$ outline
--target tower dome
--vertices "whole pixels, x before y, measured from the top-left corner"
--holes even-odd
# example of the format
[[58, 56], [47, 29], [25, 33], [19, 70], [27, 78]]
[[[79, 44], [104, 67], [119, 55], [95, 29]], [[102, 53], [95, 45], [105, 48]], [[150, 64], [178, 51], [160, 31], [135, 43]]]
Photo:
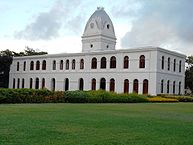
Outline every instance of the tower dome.
[[82, 51], [85, 52], [101, 51], [110, 50], [115, 50], [116, 39], [115, 35], [114, 28], [113, 24], [110, 18], [104, 10], [104, 8], [102, 7], [98, 7], [96, 11], [92, 14], [87, 23], [82, 37]]

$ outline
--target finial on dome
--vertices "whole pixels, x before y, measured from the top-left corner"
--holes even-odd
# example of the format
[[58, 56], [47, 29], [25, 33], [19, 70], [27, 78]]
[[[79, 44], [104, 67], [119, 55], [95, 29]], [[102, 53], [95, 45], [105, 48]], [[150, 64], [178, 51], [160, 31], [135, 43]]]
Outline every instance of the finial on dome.
[[104, 7], [97, 7], [97, 10], [104, 10]]

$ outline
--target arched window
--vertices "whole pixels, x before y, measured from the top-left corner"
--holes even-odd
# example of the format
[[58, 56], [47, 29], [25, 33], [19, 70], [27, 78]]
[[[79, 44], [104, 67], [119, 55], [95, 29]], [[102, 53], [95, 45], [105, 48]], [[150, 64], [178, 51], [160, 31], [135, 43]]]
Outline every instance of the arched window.
[[134, 93], [138, 93], [138, 80], [136, 78], [133, 82], [133, 91]]
[[129, 93], [129, 81], [130, 80], [126, 79], [124, 81], [124, 93]]
[[181, 82], [179, 82], [179, 85], [178, 94], [181, 95]]
[[35, 83], [35, 89], [39, 89], [39, 78], [36, 78]]
[[55, 91], [55, 78], [52, 78], [51, 83], [51, 90], [54, 91]]
[[170, 89], [170, 81], [168, 79], [167, 84], [167, 92], [169, 95]]
[[143, 55], [140, 56], [139, 64], [139, 68], [145, 68], [145, 56]]
[[80, 69], [84, 69], [84, 59], [81, 59], [80, 62]]
[[46, 88], [45, 87], [45, 78], [42, 78], [42, 89]]
[[46, 60], [43, 60], [42, 65], [42, 70], [46, 70]]
[[181, 72], [181, 68], [182, 62], [180, 59], [179, 64], [179, 72]]
[[34, 62], [32, 60], [30, 63], [30, 70], [34, 70]]
[[92, 69], [97, 69], [97, 60], [95, 56], [93, 59], [92, 57], [91, 68]]
[[164, 80], [161, 80], [161, 93], [165, 92], [164, 91]]
[[19, 62], [17, 62], [17, 71], [19, 71]]
[[107, 58], [103, 57], [101, 59], [101, 68], [104, 69], [106, 68], [106, 59]]
[[105, 90], [106, 90], [106, 79], [105, 78], [101, 78], [100, 83], [100, 89]]
[[74, 71], [75, 67], [75, 59], [73, 59], [72, 62], [72, 68]]
[[60, 70], [63, 70], [63, 60], [60, 60]]
[[30, 78], [30, 89], [34, 88], [33, 87], [33, 80], [34, 79]]
[[15, 82], [16, 82], [14, 77], [13, 80], [13, 89], [15, 89]]
[[113, 55], [110, 59], [110, 68], [116, 68], [116, 57], [114, 56]]
[[170, 69], [170, 56], [168, 59], [168, 72]]
[[40, 61], [36, 61], [36, 70], [40, 70]]
[[67, 91], [69, 90], [69, 79], [67, 77], [64, 81], [64, 90]]
[[24, 88], [25, 82], [24, 77], [22, 80], [22, 88]]
[[163, 69], [164, 69], [164, 65], [165, 59], [164, 61], [164, 56], [162, 56], [161, 67]]
[[129, 68], [129, 58], [130, 57], [126, 56], [124, 58], [124, 69], [125, 69]]
[[175, 94], [175, 85], [176, 85], [174, 80], [173, 85], [173, 94]]
[[80, 78], [79, 81], [79, 90], [84, 90], [84, 82], [83, 78]]
[[112, 79], [110, 79], [110, 84], [109, 91], [115, 92], [113, 91], [115, 91], [115, 81], [112, 77]]
[[173, 68], [174, 73], [176, 70], [176, 59], [174, 59]]
[[20, 88], [20, 79], [18, 77], [17, 84], [17, 88]]
[[91, 90], [96, 90], [96, 80], [97, 79], [93, 78], [91, 84]]
[[27, 70], [26, 69], [26, 61], [24, 61], [23, 67], [23, 71]]
[[53, 70], [56, 70], [56, 60], [53, 60]]
[[143, 94], [148, 94], [148, 80], [146, 79], [144, 80], [143, 81]]
[[67, 58], [66, 63], [66, 70], [69, 70], [69, 60]]

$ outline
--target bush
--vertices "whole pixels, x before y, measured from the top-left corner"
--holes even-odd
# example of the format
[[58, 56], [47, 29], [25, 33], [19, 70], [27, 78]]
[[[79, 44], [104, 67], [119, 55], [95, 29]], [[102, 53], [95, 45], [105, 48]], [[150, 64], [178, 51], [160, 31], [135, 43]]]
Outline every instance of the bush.
[[155, 102], [159, 103], [168, 102], [177, 102], [179, 101], [175, 98], [170, 98], [156, 97], [149, 97], [151, 98], [147, 98], [149, 102]]

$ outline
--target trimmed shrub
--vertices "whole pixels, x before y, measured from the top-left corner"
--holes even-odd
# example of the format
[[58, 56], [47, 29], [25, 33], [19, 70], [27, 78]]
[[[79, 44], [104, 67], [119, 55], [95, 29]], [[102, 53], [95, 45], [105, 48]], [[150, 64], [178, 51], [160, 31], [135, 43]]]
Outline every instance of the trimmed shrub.
[[156, 97], [149, 97], [151, 98], [147, 98], [149, 102], [155, 102], [159, 103], [168, 102], [180, 102], [176, 99], [174, 98], [170, 98]]

